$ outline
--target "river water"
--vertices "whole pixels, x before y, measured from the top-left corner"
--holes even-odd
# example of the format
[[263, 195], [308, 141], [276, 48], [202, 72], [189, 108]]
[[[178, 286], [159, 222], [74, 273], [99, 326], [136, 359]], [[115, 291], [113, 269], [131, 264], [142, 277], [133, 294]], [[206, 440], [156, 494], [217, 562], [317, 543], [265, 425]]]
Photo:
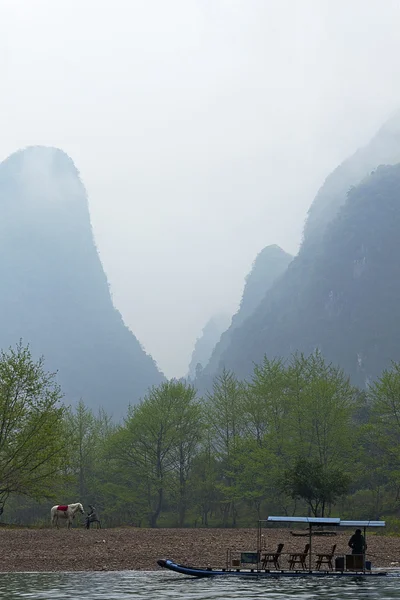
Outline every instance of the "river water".
[[6, 600], [134, 600], [207, 600], [256, 599], [271, 600], [295, 597], [299, 600], [313, 599], [328, 600], [345, 600], [400, 599], [400, 578], [389, 577], [380, 579], [359, 580], [329, 579], [320, 580], [306, 579], [252, 580], [215, 578], [209, 579], [193, 579], [172, 573], [154, 572], [122, 571], [124, 572], [56, 573], [0, 573], [0, 598]]

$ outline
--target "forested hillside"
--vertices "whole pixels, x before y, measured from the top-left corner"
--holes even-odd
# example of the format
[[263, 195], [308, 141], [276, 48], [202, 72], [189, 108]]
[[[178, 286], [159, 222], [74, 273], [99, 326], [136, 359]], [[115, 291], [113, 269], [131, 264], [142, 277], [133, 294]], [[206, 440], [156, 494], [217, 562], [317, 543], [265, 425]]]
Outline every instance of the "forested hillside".
[[386, 122], [366, 146], [359, 149], [351, 156], [345, 160], [329, 175], [317, 194], [309, 209], [304, 231], [303, 247], [313, 246], [319, 242], [324, 235], [327, 225], [337, 214], [339, 209], [345, 202], [350, 188], [359, 184], [371, 171], [384, 164], [393, 165], [400, 162], [400, 112], [392, 118]]
[[[397, 269], [394, 258], [398, 249], [397, 237], [392, 228], [392, 220], [397, 218], [397, 167], [384, 169], [379, 165], [400, 162], [400, 115], [396, 115], [383, 126], [369, 143], [343, 162], [325, 181], [310, 208], [304, 231], [304, 238], [298, 254], [289, 265], [284, 274], [271, 286], [250, 318], [239, 324], [227, 339], [226, 334], [217, 347], [199, 384], [202, 389], [207, 388], [213, 376], [224, 367], [231, 368], [242, 378], [251, 373], [253, 363], [260, 361], [265, 353], [270, 358], [278, 356], [286, 358], [294, 351], [312, 352], [316, 348], [321, 349], [326, 357], [343, 367], [357, 385], [363, 386], [381, 370], [399, 357], [397, 328], [386, 327], [389, 321], [395, 322], [397, 317], [396, 300], [397, 295], [393, 275]], [[385, 326], [380, 328], [382, 318]]]
[[220, 340], [215, 347], [212, 353], [209, 361], [204, 371], [200, 374], [196, 383], [203, 389], [210, 383], [212, 376], [222, 365], [224, 353], [229, 348], [235, 330], [243, 324], [247, 318], [251, 316], [263, 300], [267, 292], [273, 285], [285, 272], [293, 257], [276, 245], [271, 245], [264, 248], [257, 256], [249, 273], [246, 278], [242, 298], [238, 312], [233, 317], [230, 326], [222, 335]]
[[224, 364], [239, 376], [251, 374], [253, 361], [259, 362], [265, 353], [268, 357], [289, 357], [295, 350], [309, 353], [319, 348], [326, 358], [343, 367], [355, 383], [362, 387], [400, 357], [400, 307], [398, 301], [400, 294], [399, 232], [400, 222], [400, 166], [387, 166], [379, 168], [364, 181], [349, 192], [347, 201], [337, 216], [329, 225], [316, 251], [303, 250], [293, 261], [285, 274], [270, 291], [263, 302], [245, 324], [235, 332], [230, 345], [223, 357]]
[[87, 405], [95, 409], [101, 406], [117, 417], [124, 413], [129, 403], [137, 402], [151, 385], [159, 383], [164, 379], [152, 358], [146, 354], [135, 336], [125, 325], [120, 314], [113, 305], [107, 280], [96, 249], [91, 228], [86, 192], [72, 161], [65, 153], [54, 148], [34, 147], [16, 153], [0, 164], [0, 279], [2, 283], [2, 292], [0, 296], [0, 347], [4, 349], [14, 345], [20, 339], [30, 344], [34, 356], [45, 355], [49, 369], [56, 372], [67, 402], [75, 403], [82, 398]]

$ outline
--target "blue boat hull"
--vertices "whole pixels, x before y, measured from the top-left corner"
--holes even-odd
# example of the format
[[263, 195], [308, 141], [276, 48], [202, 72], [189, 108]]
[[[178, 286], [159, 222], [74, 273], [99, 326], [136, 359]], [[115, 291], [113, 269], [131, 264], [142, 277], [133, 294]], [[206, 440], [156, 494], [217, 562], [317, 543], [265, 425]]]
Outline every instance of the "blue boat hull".
[[200, 568], [182, 565], [168, 559], [160, 559], [157, 562], [160, 567], [182, 574], [199, 578], [212, 577], [227, 577], [264, 578], [297, 577], [315, 577], [319, 578], [326, 577], [379, 577], [386, 576], [388, 572], [374, 572], [370, 571], [366, 572], [342, 571], [274, 571], [251, 569], [222, 569]]

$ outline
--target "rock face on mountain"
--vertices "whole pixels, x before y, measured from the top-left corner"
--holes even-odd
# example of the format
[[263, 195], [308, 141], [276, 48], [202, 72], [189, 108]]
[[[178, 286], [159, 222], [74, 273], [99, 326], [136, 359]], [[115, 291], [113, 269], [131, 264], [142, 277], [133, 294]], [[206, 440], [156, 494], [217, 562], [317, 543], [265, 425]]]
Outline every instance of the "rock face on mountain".
[[287, 357], [296, 350], [311, 354], [318, 347], [326, 358], [341, 366], [357, 385], [364, 386], [394, 360], [400, 361], [400, 262], [398, 258], [400, 249], [400, 165], [380, 167], [349, 192], [347, 199], [333, 220], [327, 223], [324, 235], [312, 253], [306, 245], [289, 266], [286, 272], [269, 291], [263, 301], [249, 319], [234, 332], [231, 343], [221, 358], [225, 366], [234, 370], [241, 377], [248, 376], [253, 370], [253, 362], [261, 362], [263, 355]]
[[161, 383], [163, 377], [152, 358], [146, 354], [135, 336], [124, 324], [120, 314], [113, 305], [107, 280], [96, 249], [92, 233], [86, 193], [72, 160], [59, 149], [44, 147], [32, 147], [15, 153], [0, 164], [0, 277], [3, 292], [0, 296], [0, 347], [5, 348], [21, 340], [30, 344], [34, 356], [44, 354], [46, 369], [58, 371], [58, 379], [65, 394], [65, 401], [73, 403], [81, 398], [89, 407], [96, 408], [101, 406], [118, 418], [125, 413], [128, 403], [136, 403], [150, 385]]
[[254, 363], [260, 362], [265, 354], [271, 358], [278, 356], [286, 358], [296, 351], [309, 353], [319, 348], [328, 359], [340, 365], [358, 385], [363, 386], [393, 360], [400, 360], [400, 356], [397, 306], [400, 293], [396, 256], [399, 251], [398, 228], [400, 210], [399, 189], [399, 167], [379, 165], [396, 165], [400, 160], [400, 113], [383, 126], [369, 143], [343, 162], [325, 181], [310, 208], [299, 253], [292, 261], [283, 275], [275, 281], [251, 316], [235, 329], [215, 361], [212, 357], [207, 368], [207, 386], [223, 366], [234, 371], [241, 378], [252, 374]]
[[197, 340], [192, 355], [187, 378], [193, 381], [201, 372], [208, 363], [213, 350], [220, 338], [222, 333], [227, 329], [231, 321], [231, 317], [225, 314], [218, 314], [211, 318], [203, 328], [201, 336]]
[[359, 149], [336, 168], [327, 178], [317, 194], [308, 212], [308, 216], [304, 230], [303, 248], [311, 245], [315, 246], [321, 241], [327, 226], [337, 214], [340, 207], [345, 203], [349, 189], [359, 184], [369, 173], [380, 165], [392, 165], [400, 162], [400, 112], [383, 125], [377, 133], [366, 146]]
[[240, 327], [254, 312], [263, 300], [267, 292], [271, 287], [283, 274], [287, 269], [293, 257], [276, 245], [270, 245], [263, 249], [257, 256], [254, 262], [251, 270], [246, 279], [241, 302], [238, 312], [233, 317], [230, 327], [222, 335], [220, 340], [213, 350], [210, 360], [204, 371], [204, 377], [210, 377], [214, 372], [218, 371], [225, 352], [228, 350], [233, 338], [234, 331]]

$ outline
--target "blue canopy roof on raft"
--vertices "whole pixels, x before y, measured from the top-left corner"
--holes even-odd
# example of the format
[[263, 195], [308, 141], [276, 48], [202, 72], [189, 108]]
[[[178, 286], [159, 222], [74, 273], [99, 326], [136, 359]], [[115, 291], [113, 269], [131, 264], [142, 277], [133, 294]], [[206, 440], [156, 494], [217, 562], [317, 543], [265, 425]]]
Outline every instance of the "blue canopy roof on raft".
[[264, 520], [260, 520], [260, 522], [302, 523], [312, 525], [318, 525], [350, 527], [385, 527], [385, 521], [371, 520], [342, 520], [339, 518], [311, 517], [302, 517], [270, 516]]

